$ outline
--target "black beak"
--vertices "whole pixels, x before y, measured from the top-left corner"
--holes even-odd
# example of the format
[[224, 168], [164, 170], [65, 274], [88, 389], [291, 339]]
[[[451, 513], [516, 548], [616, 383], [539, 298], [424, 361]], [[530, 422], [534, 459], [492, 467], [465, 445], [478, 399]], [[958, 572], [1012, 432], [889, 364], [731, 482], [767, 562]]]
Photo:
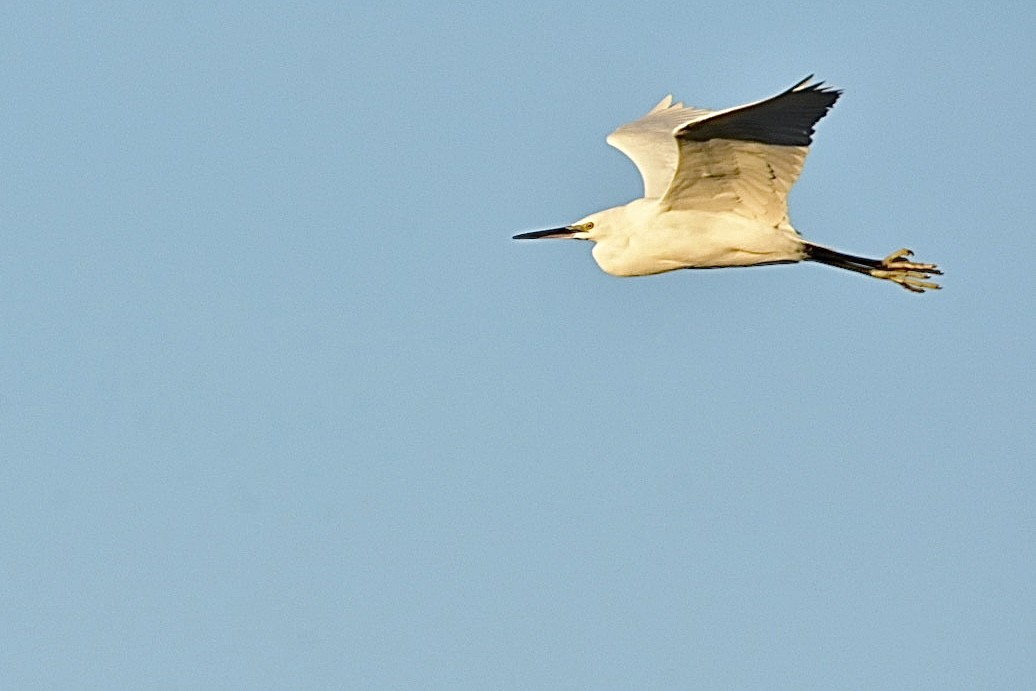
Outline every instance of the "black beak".
[[512, 239], [519, 240], [537, 239], [558, 238], [570, 238], [581, 229], [570, 226], [564, 227], [542, 230], [528, 232], [515, 235]]

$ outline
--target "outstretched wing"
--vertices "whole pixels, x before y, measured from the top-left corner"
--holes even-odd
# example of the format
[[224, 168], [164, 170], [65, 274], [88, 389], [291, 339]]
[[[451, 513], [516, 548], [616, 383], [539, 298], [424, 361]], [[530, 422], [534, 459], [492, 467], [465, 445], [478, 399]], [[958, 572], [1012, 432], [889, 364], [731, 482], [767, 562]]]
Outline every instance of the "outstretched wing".
[[672, 104], [672, 96], [668, 95], [644, 116], [637, 120], [621, 126], [609, 135], [606, 141], [631, 159], [640, 172], [644, 182], [644, 198], [660, 198], [670, 186], [679, 161], [678, 143], [674, 137], [674, 131], [690, 122], [710, 114], [708, 110], [686, 107], [681, 103]]
[[823, 87], [822, 83], [809, 84], [812, 75], [784, 92], [759, 102], [715, 112], [678, 127], [673, 133], [678, 151], [676, 170], [662, 200], [669, 208], [735, 212], [748, 217], [775, 224], [787, 220], [787, 194], [802, 170], [816, 124], [836, 102], [842, 91]]

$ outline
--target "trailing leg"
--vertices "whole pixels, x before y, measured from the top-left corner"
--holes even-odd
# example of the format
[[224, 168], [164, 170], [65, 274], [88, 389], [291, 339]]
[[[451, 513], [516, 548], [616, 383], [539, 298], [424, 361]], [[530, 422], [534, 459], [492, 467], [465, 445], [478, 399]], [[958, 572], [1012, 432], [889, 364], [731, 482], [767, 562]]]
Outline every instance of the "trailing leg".
[[942, 275], [936, 265], [914, 262], [907, 259], [914, 254], [908, 249], [901, 249], [880, 260], [851, 255], [807, 242], [805, 244], [806, 260], [812, 261], [868, 275], [877, 278], [892, 281], [913, 292], [921, 293], [927, 290], [936, 290], [941, 287], [930, 280], [933, 275]]

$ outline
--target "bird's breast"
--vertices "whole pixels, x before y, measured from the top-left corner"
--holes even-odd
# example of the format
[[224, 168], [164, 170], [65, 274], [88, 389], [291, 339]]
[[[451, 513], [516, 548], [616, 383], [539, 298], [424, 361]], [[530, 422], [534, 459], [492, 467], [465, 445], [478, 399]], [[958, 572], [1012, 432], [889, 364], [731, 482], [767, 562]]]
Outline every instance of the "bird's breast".
[[722, 214], [688, 211], [661, 213], [648, 223], [630, 228], [628, 232], [606, 236], [598, 240], [592, 254], [602, 270], [616, 276], [650, 275], [685, 268], [708, 268], [742, 266], [801, 260], [802, 244], [796, 232], [789, 226], [777, 227], [729, 213]]

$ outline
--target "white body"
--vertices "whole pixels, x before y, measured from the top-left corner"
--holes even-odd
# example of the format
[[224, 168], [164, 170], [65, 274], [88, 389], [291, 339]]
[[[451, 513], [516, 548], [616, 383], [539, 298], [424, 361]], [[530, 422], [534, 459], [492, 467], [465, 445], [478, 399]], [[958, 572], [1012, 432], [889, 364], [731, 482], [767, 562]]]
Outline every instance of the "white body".
[[[592, 253], [601, 270], [615, 276], [631, 276], [655, 274], [679, 269], [733, 267], [801, 261], [804, 257], [803, 243], [797, 232], [787, 223], [771, 225], [735, 214], [709, 211], [683, 210], [664, 210], [658, 200], [638, 199], [627, 205], [607, 210], [594, 215], [595, 227], [601, 229], [593, 238], [596, 242]], [[610, 228], [636, 229], [636, 232], [609, 233]]]

